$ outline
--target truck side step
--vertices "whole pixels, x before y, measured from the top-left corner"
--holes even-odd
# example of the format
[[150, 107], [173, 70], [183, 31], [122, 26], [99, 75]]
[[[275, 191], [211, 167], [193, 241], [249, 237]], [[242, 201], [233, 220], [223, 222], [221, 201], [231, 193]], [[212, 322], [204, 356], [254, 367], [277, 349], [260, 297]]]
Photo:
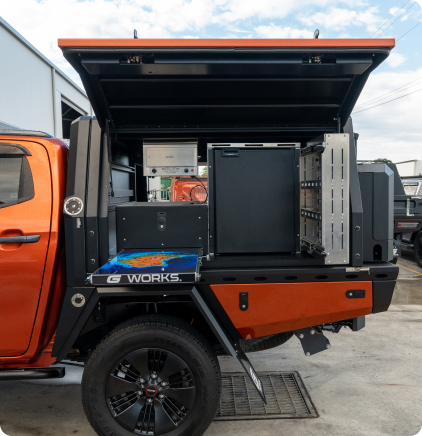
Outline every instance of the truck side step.
[[4, 370], [0, 369], [0, 381], [11, 380], [17, 380], [40, 379], [54, 379], [63, 378], [65, 375], [65, 367], [58, 367], [56, 368], [28, 368], [6, 369]]

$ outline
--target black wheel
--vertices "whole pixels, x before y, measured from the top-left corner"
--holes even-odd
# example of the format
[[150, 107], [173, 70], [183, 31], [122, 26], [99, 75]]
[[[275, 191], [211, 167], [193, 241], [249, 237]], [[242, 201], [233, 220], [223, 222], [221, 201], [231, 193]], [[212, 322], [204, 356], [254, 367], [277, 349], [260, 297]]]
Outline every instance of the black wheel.
[[202, 335], [188, 324], [175, 318], [165, 316], [154, 315], [137, 318], [120, 326], [101, 342], [91, 356], [85, 368], [82, 383], [82, 398], [85, 412], [92, 426], [100, 436], [115, 436], [144, 435], [191, 436], [202, 435], [212, 421], [216, 413], [221, 391], [221, 379], [218, 360], [211, 346]]
[[422, 266], [422, 231], [420, 231], [416, 236], [414, 242], [414, 256], [416, 261], [421, 268]]

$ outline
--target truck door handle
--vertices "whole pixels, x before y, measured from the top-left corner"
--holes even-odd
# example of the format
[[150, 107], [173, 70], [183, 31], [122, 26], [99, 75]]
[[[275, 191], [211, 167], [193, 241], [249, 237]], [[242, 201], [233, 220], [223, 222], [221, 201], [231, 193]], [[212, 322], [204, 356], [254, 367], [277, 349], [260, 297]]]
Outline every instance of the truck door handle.
[[0, 244], [7, 243], [34, 243], [39, 241], [40, 239], [40, 235], [31, 235], [27, 236], [20, 236], [4, 237], [0, 237]]

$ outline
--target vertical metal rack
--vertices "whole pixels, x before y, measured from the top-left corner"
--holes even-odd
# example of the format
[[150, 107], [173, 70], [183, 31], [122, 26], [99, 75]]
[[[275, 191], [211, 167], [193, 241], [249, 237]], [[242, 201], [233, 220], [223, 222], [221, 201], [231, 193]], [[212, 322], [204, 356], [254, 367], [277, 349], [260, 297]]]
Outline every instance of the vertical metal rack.
[[314, 256], [323, 257], [326, 265], [349, 264], [349, 134], [325, 134], [307, 143], [306, 147], [301, 150], [300, 165], [300, 183], [301, 191], [300, 200], [301, 208], [300, 219], [301, 249]]

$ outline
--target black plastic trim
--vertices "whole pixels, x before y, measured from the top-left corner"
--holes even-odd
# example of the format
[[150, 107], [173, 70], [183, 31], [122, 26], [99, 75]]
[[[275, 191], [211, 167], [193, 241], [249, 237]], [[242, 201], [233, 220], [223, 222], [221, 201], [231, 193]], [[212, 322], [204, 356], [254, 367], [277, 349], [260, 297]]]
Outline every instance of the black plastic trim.
[[39, 241], [40, 239], [40, 235], [30, 235], [26, 236], [22, 236], [4, 237], [0, 237], [0, 244], [9, 243], [35, 243]]
[[[79, 330], [78, 326], [77, 328], [79, 319], [83, 316], [91, 314], [96, 302], [94, 304], [89, 313], [87, 314], [87, 308], [91, 300], [94, 288], [77, 288], [69, 287], [66, 291], [61, 311], [58, 325], [51, 356], [56, 357], [60, 354], [61, 358], [58, 360], [63, 360], [72, 346], [82, 328], [86, 321], [82, 325]], [[85, 304], [80, 307], [76, 307], [71, 303], [72, 297], [76, 294], [81, 294], [85, 299]], [[65, 352], [61, 352], [64, 348]]]
[[[65, 359], [68, 352], [80, 334], [84, 326], [88, 320], [101, 297], [130, 297], [168, 295], [185, 295], [190, 296], [210, 326], [226, 353], [237, 358], [237, 353], [234, 347], [234, 340], [225, 330], [224, 325], [220, 324], [218, 314], [216, 316], [210, 306], [204, 298], [202, 294], [196, 287], [188, 286], [176, 286], [170, 291], [169, 287], [153, 286], [143, 286], [138, 288], [131, 287], [97, 288], [68, 288], [66, 292], [52, 353], [52, 357], [57, 357], [59, 361]], [[86, 302], [84, 306], [79, 308], [74, 306], [71, 301], [73, 295], [78, 293], [84, 295]]]
[[[85, 206], [87, 191], [87, 182], [89, 158], [89, 147], [92, 117], [83, 116], [72, 122], [70, 134], [70, 142], [66, 188], [66, 197], [74, 196], [78, 197]], [[75, 216], [64, 215], [65, 231], [66, 264], [67, 286], [84, 286], [86, 278], [86, 233], [85, 228], [86, 226], [84, 214], [85, 207]]]
[[396, 282], [395, 280], [388, 280], [384, 281], [374, 281], [372, 290], [373, 294], [373, 309], [372, 313], [377, 313], [387, 311], [391, 303], [393, 295]]
[[0, 129], [0, 135], [9, 136], [26, 136], [35, 137], [52, 138], [52, 136], [47, 133], [39, 131], [26, 130], [22, 130], [10, 129], [11, 130], [6, 129], [2, 129], [1, 131]]
[[28, 149], [22, 145], [18, 144], [0, 142], [0, 156], [3, 155], [21, 155], [32, 156], [32, 155]]

